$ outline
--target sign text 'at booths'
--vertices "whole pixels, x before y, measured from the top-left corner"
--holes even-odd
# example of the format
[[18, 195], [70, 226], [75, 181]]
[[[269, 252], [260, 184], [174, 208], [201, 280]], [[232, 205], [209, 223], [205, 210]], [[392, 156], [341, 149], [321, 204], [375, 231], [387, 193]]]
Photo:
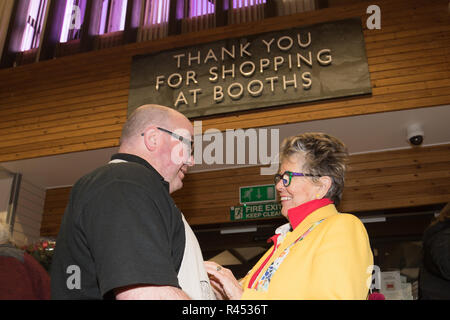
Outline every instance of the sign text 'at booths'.
[[166, 105], [176, 109], [189, 117], [193, 117], [311, 101], [371, 93], [371, 89], [361, 21], [357, 18], [280, 31], [221, 41], [143, 56], [134, 57], [132, 66], [129, 102], [129, 113], [139, 106], [148, 103]]

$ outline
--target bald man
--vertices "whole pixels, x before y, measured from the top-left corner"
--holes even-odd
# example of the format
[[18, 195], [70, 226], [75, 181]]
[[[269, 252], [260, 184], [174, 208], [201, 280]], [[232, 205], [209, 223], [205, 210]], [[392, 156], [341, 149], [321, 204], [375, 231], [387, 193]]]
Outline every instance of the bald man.
[[73, 186], [69, 203], [64, 214], [57, 241], [56, 250], [51, 271], [52, 299], [206, 299], [214, 297], [206, 274], [197, 240], [169, 194], [183, 187], [183, 179], [189, 166], [193, 166], [193, 126], [185, 116], [170, 108], [156, 105], [144, 105], [135, 110], [129, 117], [122, 130], [119, 153], [114, 155], [109, 163], [84, 176]]

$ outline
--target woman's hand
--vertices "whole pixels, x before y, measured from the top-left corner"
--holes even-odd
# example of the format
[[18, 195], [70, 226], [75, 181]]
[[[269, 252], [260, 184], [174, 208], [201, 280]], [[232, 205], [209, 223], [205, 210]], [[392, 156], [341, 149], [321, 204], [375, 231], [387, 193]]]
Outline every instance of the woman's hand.
[[233, 300], [238, 300], [241, 298], [243, 290], [239, 283], [234, 276], [231, 270], [222, 267], [216, 263], [211, 261], [205, 261], [204, 265], [209, 277], [212, 286], [215, 294], [217, 298], [222, 300], [226, 299]]

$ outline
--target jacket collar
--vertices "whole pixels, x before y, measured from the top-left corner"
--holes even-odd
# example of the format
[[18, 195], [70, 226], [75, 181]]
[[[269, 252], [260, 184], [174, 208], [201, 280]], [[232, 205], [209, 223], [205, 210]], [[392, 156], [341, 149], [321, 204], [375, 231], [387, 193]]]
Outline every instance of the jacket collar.
[[[267, 243], [273, 242], [277, 249], [279, 245], [282, 251], [283, 250], [294, 240], [308, 229], [314, 223], [323, 219], [339, 214], [334, 204], [330, 201], [328, 205], [324, 202], [320, 202], [325, 205], [321, 207], [319, 206], [315, 211], [311, 212], [302, 220], [297, 224], [295, 228], [291, 231], [292, 226], [289, 222], [277, 228], [275, 235], [268, 239]], [[284, 241], [288, 238], [292, 240], [292, 241], [288, 240], [287, 242]]]
[[317, 210], [334, 203], [330, 199], [325, 198], [323, 199], [317, 199], [309, 201], [294, 208], [288, 209], [288, 218], [292, 227], [294, 230], [311, 214]]
[[136, 155], [124, 153], [117, 153], [113, 155], [112, 154], [111, 161], [118, 160], [122, 160], [128, 162], [133, 162], [142, 165], [154, 173], [161, 181], [167, 190], [169, 190], [169, 184], [153, 166], [144, 159]]
[[320, 208], [313, 212], [309, 215], [299, 224], [295, 230], [295, 233], [298, 229], [298, 232], [302, 232], [306, 229], [308, 228], [314, 223], [323, 219], [326, 219], [332, 216], [339, 214], [334, 204], [332, 203], [330, 204]]

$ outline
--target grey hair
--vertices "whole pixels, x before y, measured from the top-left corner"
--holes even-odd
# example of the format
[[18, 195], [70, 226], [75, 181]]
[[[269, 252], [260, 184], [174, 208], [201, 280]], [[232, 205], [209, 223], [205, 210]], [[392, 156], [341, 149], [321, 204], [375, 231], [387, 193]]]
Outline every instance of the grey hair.
[[11, 235], [9, 229], [9, 228], [5, 223], [1, 222], [0, 223], [0, 244], [5, 244], [9, 242], [10, 240]]
[[[334, 137], [324, 133], [305, 133], [287, 138], [284, 140], [280, 149], [280, 160], [282, 161], [295, 155], [301, 155], [304, 159], [303, 172], [317, 175], [330, 177], [332, 181], [330, 188], [324, 197], [332, 200], [337, 206], [342, 198], [342, 193], [344, 188], [346, 165], [348, 157], [348, 152], [346, 147], [342, 141]], [[318, 182], [319, 178], [314, 177], [312, 181]]]
[[169, 125], [173, 116], [176, 111], [168, 107], [157, 105], [152, 105], [150, 104], [141, 106], [135, 110], [131, 113], [123, 127], [121, 136], [120, 143], [121, 144], [130, 139], [139, 135], [144, 132], [147, 127], [151, 125], [155, 125], [162, 126]]

